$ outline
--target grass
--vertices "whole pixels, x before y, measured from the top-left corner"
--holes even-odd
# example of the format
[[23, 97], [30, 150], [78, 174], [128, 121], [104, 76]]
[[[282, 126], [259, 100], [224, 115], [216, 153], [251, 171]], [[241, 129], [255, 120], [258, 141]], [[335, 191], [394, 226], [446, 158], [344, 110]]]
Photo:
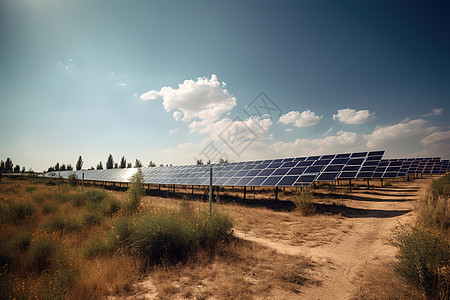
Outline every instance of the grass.
[[296, 192], [293, 196], [293, 201], [296, 207], [304, 216], [308, 216], [313, 215], [316, 213], [316, 208], [314, 204], [314, 200], [309, 189], [303, 189], [301, 190]]
[[5, 218], [10, 222], [14, 224], [18, 224], [30, 219], [35, 212], [35, 208], [29, 203], [17, 202], [10, 202], [7, 210]]

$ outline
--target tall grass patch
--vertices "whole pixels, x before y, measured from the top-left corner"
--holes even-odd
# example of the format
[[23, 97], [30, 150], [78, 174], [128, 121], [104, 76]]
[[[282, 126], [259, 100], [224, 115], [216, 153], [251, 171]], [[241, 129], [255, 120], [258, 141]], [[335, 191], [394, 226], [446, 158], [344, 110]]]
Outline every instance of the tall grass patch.
[[217, 212], [213, 214], [201, 213], [188, 218], [176, 211], [164, 210], [156, 212], [144, 213], [140, 215], [122, 217], [116, 221], [110, 235], [110, 242], [115, 249], [127, 252], [141, 259], [146, 266], [150, 265], [164, 263], [173, 263], [184, 262], [193, 254], [197, 251], [204, 250], [213, 250], [219, 242], [227, 240], [232, 228], [232, 224], [228, 216]]
[[6, 217], [11, 223], [18, 224], [31, 218], [34, 213], [35, 213], [35, 209], [30, 203], [14, 202], [10, 202], [6, 213], [7, 215]]
[[402, 226], [398, 227], [391, 243], [400, 250], [397, 256], [398, 260], [396, 267], [397, 273], [411, 283], [419, 287], [426, 295], [430, 299], [448, 299], [450, 295], [450, 250], [449, 243], [437, 232], [422, 228], [417, 226]]
[[293, 196], [293, 201], [296, 207], [304, 216], [308, 216], [313, 215], [316, 213], [316, 208], [315, 206], [313, 197], [310, 190], [308, 189], [302, 189], [302, 190], [295, 192]]

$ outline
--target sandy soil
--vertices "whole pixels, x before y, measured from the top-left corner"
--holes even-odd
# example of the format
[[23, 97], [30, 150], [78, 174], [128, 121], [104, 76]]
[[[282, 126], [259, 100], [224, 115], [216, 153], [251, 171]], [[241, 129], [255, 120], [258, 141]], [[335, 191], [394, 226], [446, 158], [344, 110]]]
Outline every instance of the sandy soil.
[[[414, 216], [414, 205], [422, 190], [430, 183], [430, 179], [422, 179], [411, 182], [397, 182], [391, 187], [365, 189], [363, 186], [353, 192], [341, 193], [324, 193], [322, 206], [325, 210], [343, 215], [337, 227], [321, 230], [318, 234], [318, 239], [311, 239], [300, 245], [293, 245], [288, 242], [256, 235], [251, 231], [246, 232], [239, 230], [235, 231], [236, 236], [270, 247], [281, 253], [292, 255], [303, 255], [311, 258], [315, 265], [311, 275], [320, 284], [310, 284], [301, 289], [300, 299], [352, 299], [361, 284], [360, 276], [369, 265], [386, 263], [393, 260], [395, 256], [395, 248], [390, 245], [388, 241], [393, 229], [400, 223], [404, 224], [412, 220]], [[330, 205], [330, 201], [341, 203], [345, 207]], [[322, 239], [327, 236], [327, 240]]]

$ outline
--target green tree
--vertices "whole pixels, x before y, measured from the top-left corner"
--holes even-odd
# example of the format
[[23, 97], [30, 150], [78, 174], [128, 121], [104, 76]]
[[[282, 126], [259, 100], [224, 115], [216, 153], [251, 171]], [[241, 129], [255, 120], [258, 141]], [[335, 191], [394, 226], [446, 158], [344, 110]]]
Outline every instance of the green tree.
[[5, 164], [3, 160], [1, 160], [0, 167], [0, 173], [5, 173]]
[[156, 167], [156, 163], [152, 161], [150, 161], [148, 167]]
[[140, 160], [136, 159], [134, 167], [137, 168], [141, 168], [142, 166], [142, 164]]
[[62, 164], [59, 169], [59, 171], [66, 171], [66, 165], [64, 164]]
[[126, 160], [124, 156], [121, 158], [120, 164], [120, 168], [126, 168], [127, 166]]
[[107, 160], [106, 164], [106, 168], [108, 169], [112, 169], [114, 166], [114, 162], [112, 154], [110, 154]]
[[20, 166], [18, 165], [16, 165], [13, 170], [13, 173], [19, 173], [20, 171]]
[[228, 163], [228, 159], [226, 159], [220, 158], [218, 162], [219, 164]]
[[68, 164], [66, 170], [71, 171], [73, 170], [73, 168], [71, 164]]
[[83, 165], [83, 160], [81, 155], [80, 155], [76, 164], [76, 170], [81, 170]]
[[203, 159], [197, 159], [196, 164], [199, 165], [203, 165], [204, 164], [202, 160]]
[[55, 164], [54, 169], [55, 171], [59, 171], [60, 169], [60, 167], [59, 162]]
[[97, 166], [97, 170], [99, 170], [103, 169], [103, 166], [101, 160]]
[[132, 168], [132, 163], [127, 163], [127, 168]]
[[117, 169], [118, 167], [118, 163], [114, 163], [114, 168]]
[[5, 164], [5, 173], [11, 173], [13, 170], [13, 163], [11, 159], [9, 158], [7, 158]]
[[130, 200], [130, 205], [131, 209], [135, 209], [139, 207], [141, 199], [145, 194], [144, 188], [143, 187], [144, 179], [143, 174], [141, 168], [138, 168], [136, 172], [134, 173], [130, 179], [131, 185], [128, 191], [128, 193]]

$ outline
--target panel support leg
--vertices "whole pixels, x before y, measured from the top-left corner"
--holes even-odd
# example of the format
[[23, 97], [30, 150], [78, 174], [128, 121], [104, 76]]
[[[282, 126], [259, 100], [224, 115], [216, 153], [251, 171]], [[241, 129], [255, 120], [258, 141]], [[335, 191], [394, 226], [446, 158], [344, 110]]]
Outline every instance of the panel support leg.
[[280, 187], [276, 186], [275, 191], [275, 201], [278, 201], [278, 194], [279, 188]]

